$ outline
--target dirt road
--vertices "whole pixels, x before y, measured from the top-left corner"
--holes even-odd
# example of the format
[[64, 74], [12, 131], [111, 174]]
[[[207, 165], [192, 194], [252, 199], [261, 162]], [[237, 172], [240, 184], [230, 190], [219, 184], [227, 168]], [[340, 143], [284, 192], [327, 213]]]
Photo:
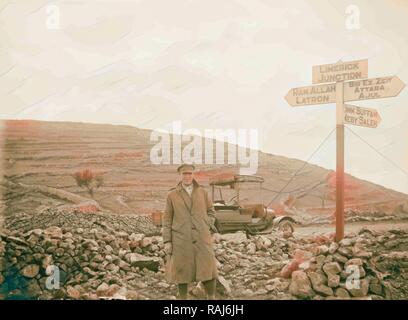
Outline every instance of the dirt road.
[[[408, 221], [404, 220], [398, 220], [396, 221], [368, 222], [360, 222], [346, 223], [345, 228], [345, 233], [355, 233], [364, 228], [376, 231], [386, 231], [392, 229], [397, 229], [408, 230]], [[321, 235], [329, 233], [335, 232], [335, 225], [321, 224], [316, 224], [303, 227], [299, 226], [295, 228], [295, 235], [300, 236], [306, 236]]]

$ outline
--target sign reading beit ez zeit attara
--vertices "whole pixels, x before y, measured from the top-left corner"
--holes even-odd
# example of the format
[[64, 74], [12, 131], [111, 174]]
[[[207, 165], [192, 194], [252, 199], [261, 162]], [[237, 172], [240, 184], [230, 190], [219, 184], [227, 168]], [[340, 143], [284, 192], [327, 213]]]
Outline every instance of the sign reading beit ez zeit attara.
[[[344, 101], [351, 101], [384, 98], [397, 96], [404, 87], [404, 83], [396, 76], [389, 77], [374, 78], [344, 82]], [[298, 106], [334, 103], [336, 100], [336, 84], [323, 84], [321, 85], [310, 86], [295, 88], [291, 89], [288, 93], [285, 98], [291, 106]]]

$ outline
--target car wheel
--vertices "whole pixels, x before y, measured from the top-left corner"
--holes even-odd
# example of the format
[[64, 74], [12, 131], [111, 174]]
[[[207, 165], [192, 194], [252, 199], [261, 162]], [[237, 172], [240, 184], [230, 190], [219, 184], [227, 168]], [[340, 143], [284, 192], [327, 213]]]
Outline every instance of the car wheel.
[[291, 221], [286, 220], [282, 220], [284, 221], [279, 222], [277, 228], [280, 232], [281, 231], [285, 233], [289, 233], [292, 234], [294, 231], [294, 227]]

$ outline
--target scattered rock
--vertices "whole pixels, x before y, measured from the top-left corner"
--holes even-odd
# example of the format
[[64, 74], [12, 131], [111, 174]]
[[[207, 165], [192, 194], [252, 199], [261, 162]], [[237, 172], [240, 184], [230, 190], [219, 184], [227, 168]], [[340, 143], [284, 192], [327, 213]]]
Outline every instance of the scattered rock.
[[325, 295], [323, 296], [333, 295], [333, 290], [324, 284], [327, 282], [327, 278], [324, 274], [315, 272], [309, 272], [308, 275], [310, 279], [312, 284], [313, 290], [320, 294]]
[[39, 272], [39, 266], [35, 264], [31, 264], [24, 267], [21, 272], [23, 276], [29, 278], [33, 278], [37, 276]]
[[139, 299], [139, 295], [137, 291], [133, 290], [127, 290], [126, 295], [126, 299], [129, 300], [137, 300]]
[[[166, 258], [161, 237], [139, 231], [130, 217], [126, 224], [103, 221], [106, 217], [102, 211], [98, 217], [90, 213], [86, 216], [56, 213], [52, 211], [46, 213], [47, 221], [55, 222], [54, 226], [44, 228], [34, 219], [31, 227], [18, 213], [7, 222], [27, 228], [33, 228], [0, 235], [0, 297], [23, 295], [44, 299], [173, 299], [178, 287], [165, 281], [164, 275]], [[220, 297], [249, 298], [255, 296], [268, 299], [337, 299], [377, 299], [406, 298], [406, 281], [408, 277], [408, 232], [393, 230], [388, 232], [363, 232], [356, 235], [348, 235], [340, 245], [327, 237], [312, 239], [293, 237], [285, 238], [279, 233], [257, 236], [248, 236], [243, 232], [222, 235], [212, 234], [220, 277], [217, 284], [217, 293]], [[45, 285], [47, 277], [45, 269], [52, 265], [59, 267], [61, 289], [47, 290]], [[348, 290], [345, 284], [352, 268], [359, 271], [361, 287]], [[66, 222], [66, 218], [70, 220], [71, 226]]]
[[289, 292], [293, 295], [303, 299], [307, 299], [313, 297], [314, 293], [312, 289], [310, 281], [307, 275], [304, 271], [299, 270], [292, 272], [292, 279], [289, 288]]
[[152, 243], [152, 239], [149, 237], [144, 237], [141, 241], [140, 247], [141, 246], [143, 248], [144, 248], [151, 245]]
[[100, 284], [96, 290], [96, 294], [100, 297], [101, 296], [106, 296], [109, 289], [109, 285], [106, 283], [102, 283], [101, 286]]
[[245, 242], [247, 239], [247, 237], [245, 233], [243, 232], [236, 232], [234, 233], [230, 233], [222, 234], [220, 238], [220, 239], [228, 242], [232, 242], [238, 244]]
[[80, 299], [81, 295], [81, 294], [78, 290], [71, 286], [67, 286], [67, 294], [69, 298], [77, 300], [78, 299]]
[[330, 262], [323, 265], [323, 271], [327, 274], [325, 275], [333, 274], [337, 274], [341, 272], [342, 270], [338, 262]]
[[131, 253], [129, 258], [131, 266], [133, 267], [137, 267], [141, 269], [145, 268], [154, 271], [158, 271], [160, 263], [159, 259], [155, 257], [149, 257], [136, 253]]
[[55, 226], [51, 226], [44, 230], [44, 234], [52, 238], [58, 239], [62, 239], [62, 232], [61, 228]]
[[339, 275], [329, 274], [328, 277], [328, 286], [332, 288], [335, 288], [339, 286], [340, 282], [340, 277]]
[[255, 243], [252, 242], [247, 245], [247, 250], [248, 254], [251, 254], [252, 255], [256, 253], [257, 248]]
[[352, 285], [352, 287], [346, 289], [350, 292], [349, 293], [354, 297], [363, 297], [367, 295], [368, 294], [369, 286], [369, 282], [368, 280], [364, 278], [365, 279], [356, 280]]
[[334, 254], [337, 250], [339, 248], [339, 244], [335, 242], [332, 242], [329, 247], [329, 252], [330, 254]]
[[350, 296], [350, 295], [346, 289], [340, 287], [336, 289], [335, 294], [337, 297], [344, 298], [349, 298]]
[[348, 260], [348, 258], [338, 253], [334, 253], [336, 254], [333, 254], [333, 260], [343, 264], [347, 262]]
[[383, 290], [382, 285], [379, 279], [375, 278], [371, 279], [369, 289], [369, 291], [370, 291], [375, 294], [381, 296], [383, 294]]

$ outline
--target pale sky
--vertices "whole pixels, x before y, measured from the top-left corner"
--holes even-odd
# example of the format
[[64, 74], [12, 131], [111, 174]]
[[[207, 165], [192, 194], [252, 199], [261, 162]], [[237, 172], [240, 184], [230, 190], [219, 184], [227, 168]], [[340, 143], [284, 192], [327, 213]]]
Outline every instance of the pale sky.
[[[284, 98], [290, 88], [312, 85], [312, 65], [368, 58], [368, 77], [397, 76], [408, 85], [408, 0], [343, 1], [311, 0], [274, 1], [270, 0], [91, 0], [49, 1], [22, 0], [0, 1], [0, 118], [123, 124], [149, 129], [167, 128], [173, 121], [182, 121], [183, 129], [194, 128], [199, 130], [225, 128], [258, 130], [260, 149], [265, 152], [306, 160], [335, 126], [335, 105], [290, 107]], [[408, 173], [408, 88], [404, 89], [397, 97], [384, 99], [353, 102], [354, 105], [376, 108], [383, 120], [377, 129], [352, 126], [352, 129]], [[408, 176], [346, 131], [346, 171], [360, 178], [408, 193]], [[327, 168], [335, 169], [335, 135], [332, 136], [310, 161]], [[360, 29], [346, 29], [346, 19], [351, 16], [346, 10], [352, 4], [359, 10]]]

